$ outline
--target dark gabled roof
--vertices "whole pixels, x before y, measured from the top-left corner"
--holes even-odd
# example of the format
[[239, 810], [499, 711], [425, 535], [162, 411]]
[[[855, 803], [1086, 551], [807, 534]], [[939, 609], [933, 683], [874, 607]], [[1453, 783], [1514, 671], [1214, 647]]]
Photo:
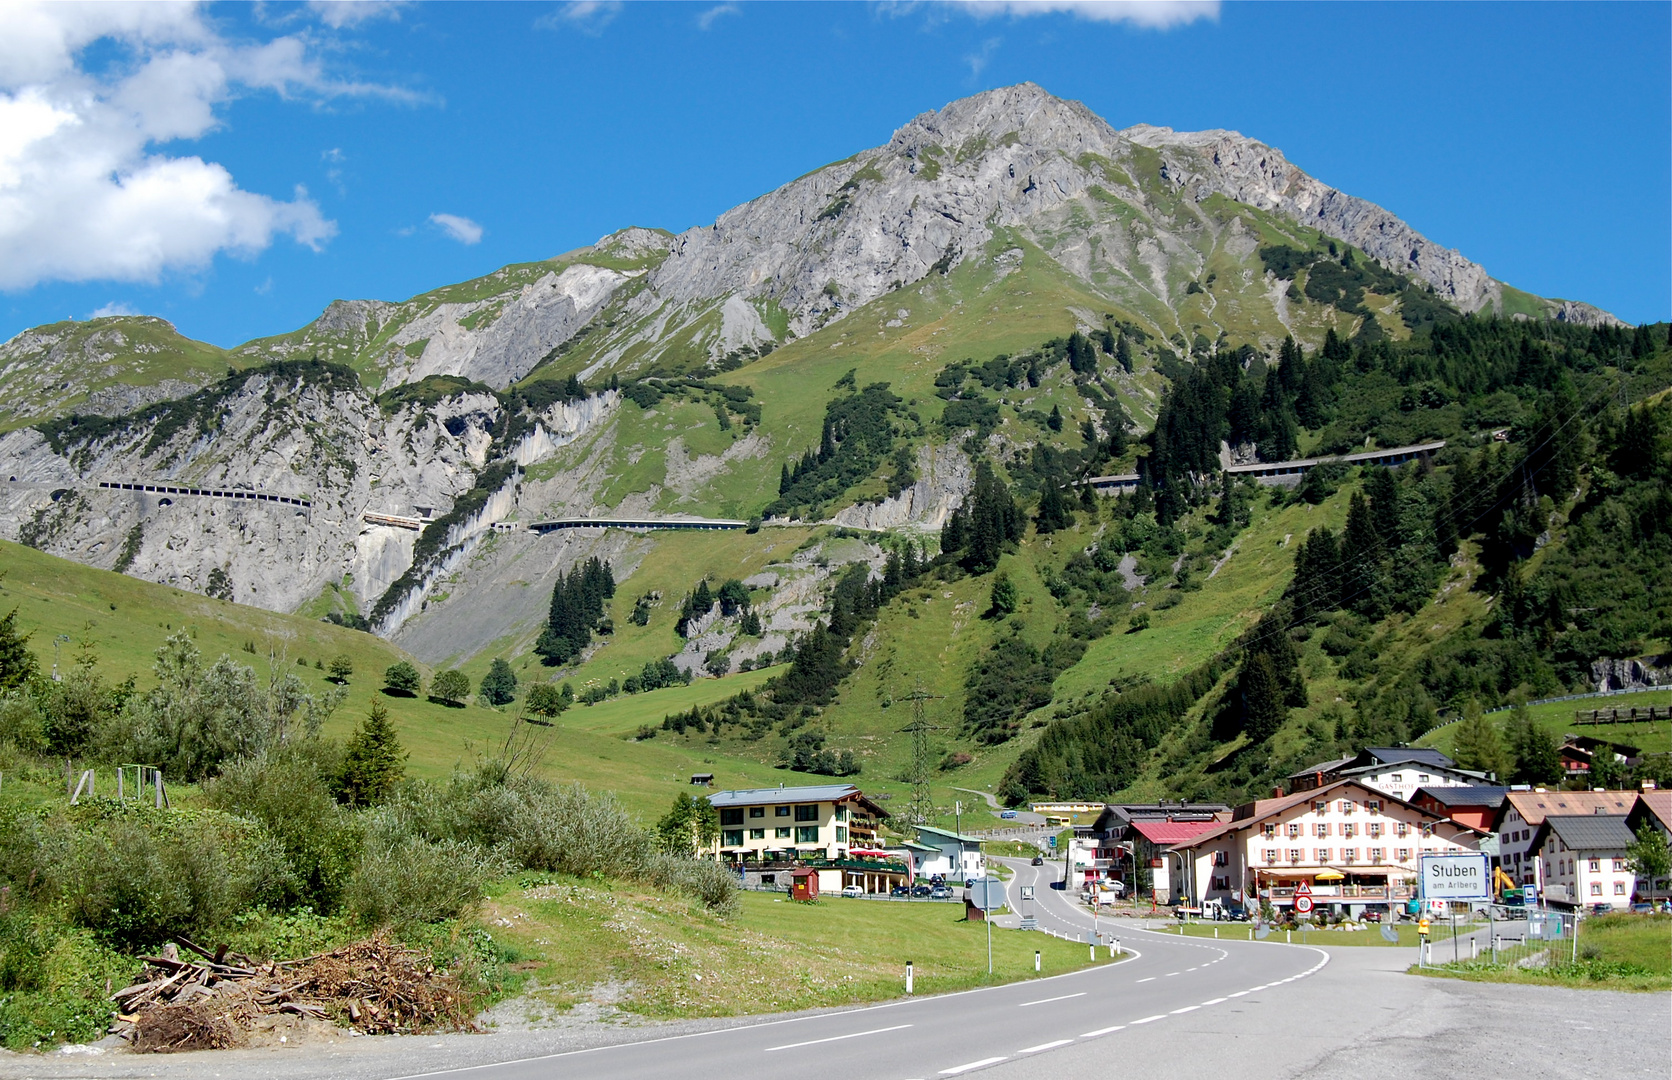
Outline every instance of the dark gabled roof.
[[1443, 786], [1418, 788], [1411, 797], [1414, 803], [1421, 797], [1426, 796], [1447, 807], [1464, 806], [1481, 806], [1495, 808], [1501, 805], [1509, 788], [1504, 786]]
[[1573, 851], [1614, 850], [1627, 848], [1635, 841], [1635, 837], [1627, 825], [1625, 815], [1574, 814], [1547, 816], [1534, 837], [1534, 847], [1541, 845], [1547, 834], [1553, 831], [1566, 848]]
[[1317, 763], [1290, 774], [1287, 779], [1298, 779], [1312, 776], [1316, 774], [1329, 774], [1348, 765], [1354, 761], [1355, 757], [1344, 757], [1338, 759]]
[[715, 808], [754, 806], [778, 804], [853, 801], [863, 806], [876, 817], [885, 818], [889, 816], [886, 810], [877, 805], [852, 784], [832, 784], [811, 786], [725, 790], [705, 796]]
[[1365, 747], [1358, 757], [1367, 759], [1367, 764], [1373, 762], [1388, 765], [1402, 764], [1407, 762], [1455, 770], [1457, 766], [1455, 761], [1436, 749], [1420, 747], [1391, 748], [1387, 747]]

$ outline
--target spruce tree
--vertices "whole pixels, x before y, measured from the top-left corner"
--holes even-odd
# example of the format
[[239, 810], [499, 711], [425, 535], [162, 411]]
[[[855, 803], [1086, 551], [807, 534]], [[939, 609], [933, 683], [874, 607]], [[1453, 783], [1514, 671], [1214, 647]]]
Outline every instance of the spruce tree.
[[1239, 679], [1239, 694], [1242, 713], [1242, 727], [1251, 743], [1258, 744], [1270, 738], [1278, 729], [1289, 712], [1283, 701], [1282, 689], [1269, 657], [1263, 651], [1246, 655]]
[[1500, 732], [1496, 724], [1484, 715], [1477, 700], [1470, 698], [1464, 708], [1464, 719], [1459, 723], [1454, 739], [1454, 757], [1460, 768], [1491, 773], [1501, 780], [1508, 778], [1507, 757]]
[[26, 646], [33, 633], [20, 633], [16, 625], [18, 612], [16, 608], [0, 619], [0, 690], [14, 689], [24, 683], [38, 670], [38, 663], [33, 653]]
[[1047, 419], [1047, 427], [1053, 432], [1061, 432], [1063, 428], [1063, 417], [1059, 406], [1053, 403], [1053, 408]]
[[1115, 351], [1116, 360], [1124, 372], [1131, 374], [1134, 370], [1134, 364], [1130, 344], [1124, 331], [1118, 339]]
[[387, 797], [403, 777], [405, 756], [387, 710], [380, 701], [374, 700], [367, 717], [348, 740], [338, 780], [339, 798], [350, 805], [360, 807], [376, 805]]
[[1018, 592], [1014, 583], [1007, 574], [1001, 573], [995, 579], [991, 589], [990, 600], [991, 611], [998, 615], [1007, 615], [1015, 612], [1019, 603]]

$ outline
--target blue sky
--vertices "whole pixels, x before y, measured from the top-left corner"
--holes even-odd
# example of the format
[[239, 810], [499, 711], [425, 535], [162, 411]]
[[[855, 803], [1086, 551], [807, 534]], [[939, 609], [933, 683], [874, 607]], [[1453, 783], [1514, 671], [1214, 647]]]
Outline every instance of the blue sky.
[[631, 223], [680, 231], [821, 165], [883, 142], [910, 117], [976, 91], [1026, 80], [1088, 105], [1118, 127], [1144, 121], [1184, 129], [1229, 127], [1272, 144], [1316, 178], [1379, 204], [1523, 290], [1593, 302], [1632, 322], [1667, 319], [1672, 295], [1672, 8], [1665, 4], [1242, 4], [1151, 7], [1062, 3], [1049, 12], [1007, 4], [470, 4], [214, 6], [92, 17], [49, 6], [0, 8], [0, 128], [27, 136], [0, 139], [0, 338], [36, 324], [108, 310], [162, 315], [190, 336], [225, 345], [302, 326], [335, 297], [401, 298], [516, 262], [552, 256]]

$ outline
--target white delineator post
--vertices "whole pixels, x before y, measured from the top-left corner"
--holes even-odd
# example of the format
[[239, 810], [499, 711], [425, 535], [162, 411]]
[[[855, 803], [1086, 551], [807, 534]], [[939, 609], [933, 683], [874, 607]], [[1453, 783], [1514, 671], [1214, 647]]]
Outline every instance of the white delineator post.
[[905, 994], [910, 997], [913, 993], [914, 974], [912, 961], [908, 960], [906, 963], [905, 984]]

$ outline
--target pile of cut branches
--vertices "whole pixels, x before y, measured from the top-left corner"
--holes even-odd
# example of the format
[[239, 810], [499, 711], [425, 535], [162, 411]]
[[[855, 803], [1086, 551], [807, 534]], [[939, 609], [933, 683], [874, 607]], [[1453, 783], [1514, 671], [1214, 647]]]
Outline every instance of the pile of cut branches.
[[161, 1052], [229, 1047], [239, 1044], [260, 1016], [283, 1013], [334, 1021], [371, 1034], [472, 1028], [468, 997], [455, 977], [436, 967], [429, 956], [378, 935], [326, 953], [295, 960], [258, 963], [223, 946], [212, 952], [182, 938], [177, 941], [193, 958], [185, 958], [172, 942], [157, 956], [144, 958], [147, 965], [137, 982], [111, 995], [119, 1010], [111, 1031], [131, 1040], [138, 1051]]

